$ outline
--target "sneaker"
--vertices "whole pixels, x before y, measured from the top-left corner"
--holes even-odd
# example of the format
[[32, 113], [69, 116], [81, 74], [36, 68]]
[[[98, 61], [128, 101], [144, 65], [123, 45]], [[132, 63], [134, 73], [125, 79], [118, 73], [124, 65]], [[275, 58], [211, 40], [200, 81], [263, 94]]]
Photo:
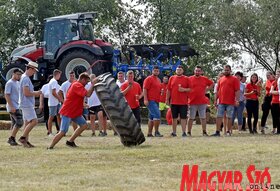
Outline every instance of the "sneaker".
[[164, 136], [159, 133], [161, 132], [155, 132], [155, 137], [162, 137]]
[[118, 133], [116, 132], [114, 132], [114, 136], [118, 136]]
[[16, 146], [19, 145], [15, 140], [15, 138], [12, 138], [10, 137], [7, 142], [8, 143], [12, 146]]
[[176, 133], [172, 132], [171, 135], [171, 137], [176, 137], [178, 135]]
[[51, 138], [55, 136], [54, 134], [50, 133], [49, 132], [48, 137], [50, 137]]
[[66, 145], [73, 148], [78, 147], [75, 143], [75, 142], [66, 141]]
[[265, 134], [265, 130], [263, 128], [261, 131], [261, 134]]
[[27, 142], [28, 146], [31, 148], [36, 147], [28, 141]]
[[187, 136], [186, 132], [183, 132], [182, 135], [182, 137], [187, 137]]
[[206, 133], [208, 132], [203, 132], [203, 136], [210, 136]]
[[24, 147], [29, 148], [30, 148], [30, 147], [27, 142], [25, 138], [21, 138], [18, 140]]
[[107, 136], [107, 133], [105, 132], [100, 132], [98, 136], [100, 137], [104, 137]]
[[253, 130], [254, 135], [255, 134], [258, 134], [258, 131], [257, 130]]
[[230, 131], [227, 131], [226, 136], [231, 136], [231, 135]]
[[53, 150], [55, 148], [53, 147], [47, 147], [47, 150]]
[[155, 137], [151, 134], [147, 134], [147, 137]]
[[213, 134], [210, 136], [219, 137], [220, 137], [220, 132], [219, 131], [215, 131], [217, 132]]
[[191, 132], [187, 132], [187, 136], [191, 137], [191, 135], [192, 137]]
[[92, 133], [91, 136], [94, 137], [97, 135], [94, 133]]

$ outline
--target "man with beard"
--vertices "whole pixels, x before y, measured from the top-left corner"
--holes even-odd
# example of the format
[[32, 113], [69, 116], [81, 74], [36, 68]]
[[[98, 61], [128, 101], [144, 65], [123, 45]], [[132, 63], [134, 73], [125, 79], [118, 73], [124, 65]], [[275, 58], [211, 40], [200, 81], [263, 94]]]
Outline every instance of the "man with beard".
[[223, 72], [224, 76], [220, 78], [218, 82], [217, 89], [217, 96], [215, 102], [215, 106], [218, 98], [219, 100], [216, 123], [216, 133], [211, 136], [220, 136], [220, 129], [223, 117], [225, 112], [226, 112], [227, 122], [227, 136], [231, 136], [231, 131], [232, 123], [231, 119], [233, 115], [234, 107], [239, 105], [240, 93], [240, 82], [236, 77], [231, 75], [231, 69], [230, 65], [225, 65], [224, 68]]

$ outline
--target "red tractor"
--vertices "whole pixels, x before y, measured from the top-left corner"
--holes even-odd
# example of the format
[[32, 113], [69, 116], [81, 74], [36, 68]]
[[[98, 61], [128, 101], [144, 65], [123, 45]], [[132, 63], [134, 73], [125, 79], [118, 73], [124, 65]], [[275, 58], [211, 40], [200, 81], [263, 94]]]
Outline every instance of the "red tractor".
[[61, 81], [65, 81], [68, 77], [69, 71], [73, 70], [77, 76], [81, 73], [86, 71], [90, 73], [94, 73], [97, 75], [107, 72], [112, 72], [112, 64], [113, 48], [111, 44], [94, 37], [93, 24], [93, 20], [97, 13], [90, 12], [86, 12], [47, 18], [44, 20], [42, 40], [40, 43], [27, 45], [16, 48], [12, 53], [10, 62], [4, 69], [3, 74], [6, 80], [10, 79], [14, 68], [19, 68], [25, 71], [25, 64], [32, 60], [39, 64], [39, 72], [32, 78], [35, 87], [39, 88], [48, 76], [56, 68], [62, 71]]

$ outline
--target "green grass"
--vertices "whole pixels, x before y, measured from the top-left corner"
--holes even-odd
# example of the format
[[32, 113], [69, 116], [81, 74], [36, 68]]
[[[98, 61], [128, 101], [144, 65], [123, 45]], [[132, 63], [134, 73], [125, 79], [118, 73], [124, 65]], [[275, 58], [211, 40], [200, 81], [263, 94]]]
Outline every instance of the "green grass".
[[[188, 164], [190, 165], [199, 164], [199, 172], [206, 169], [209, 173], [214, 170], [239, 170], [242, 172], [244, 181], [246, 178], [246, 170], [249, 164], [256, 164], [256, 168], [262, 170], [266, 167], [270, 167], [270, 172], [272, 179], [272, 184], [280, 184], [280, 174], [279, 165], [280, 163], [279, 136], [266, 135], [251, 136], [247, 133], [239, 135], [236, 133], [231, 137], [222, 137], [218, 138], [208, 137], [202, 137], [200, 126], [194, 125], [193, 133], [193, 137], [189, 138], [183, 138], [179, 136], [175, 138], [168, 137], [172, 127], [163, 125], [162, 124], [161, 131], [165, 136], [164, 138], [147, 138], [144, 144], [137, 147], [129, 148], [123, 147], [118, 137], [114, 137], [109, 130], [109, 136], [104, 138], [98, 137], [91, 137], [91, 131], [87, 130], [75, 141], [79, 148], [72, 149], [65, 146], [66, 137], [52, 150], [46, 149], [51, 141], [46, 135], [46, 129], [42, 126], [37, 127], [32, 131], [30, 141], [37, 147], [30, 149], [24, 148], [20, 146], [16, 147], [9, 146], [6, 142], [9, 135], [9, 131], [0, 130], [0, 190], [24, 190], [28, 191], [37, 190], [83, 190], [144, 191], [179, 190], [180, 186], [183, 165]], [[214, 132], [214, 126], [208, 126], [209, 133]], [[143, 130], [146, 135], [147, 127], [143, 124]], [[178, 128], [178, 135], [182, 134], [180, 128]]]

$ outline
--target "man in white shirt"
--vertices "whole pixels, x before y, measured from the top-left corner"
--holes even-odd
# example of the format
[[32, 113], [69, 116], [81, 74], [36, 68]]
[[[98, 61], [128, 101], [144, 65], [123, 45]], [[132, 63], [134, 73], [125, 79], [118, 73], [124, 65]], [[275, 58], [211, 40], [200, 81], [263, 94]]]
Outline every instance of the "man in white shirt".
[[119, 71], [117, 74], [117, 78], [118, 78], [116, 82], [116, 83], [120, 88], [121, 86], [125, 81], [125, 77], [124, 79], [125, 76], [123, 71]]
[[[69, 79], [63, 83], [62, 84], [60, 87], [58, 94], [62, 102], [61, 101], [62, 105], [65, 99], [66, 99], [66, 95], [71, 85], [75, 80], [76, 82], [75, 73], [74, 71], [70, 71], [69, 74]], [[72, 123], [72, 124], [74, 131], [77, 129], [77, 124], [73, 122]]]
[[50, 80], [49, 85], [49, 97], [48, 102], [49, 110], [48, 129], [48, 135], [52, 136], [52, 123], [54, 119], [55, 115], [56, 116], [59, 124], [60, 124], [60, 116], [58, 113], [58, 112], [60, 108], [60, 102], [62, 101], [60, 97], [58, 96], [58, 92], [60, 87], [58, 83], [59, 78], [60, 80], [61, 75], [61, 71], [57, 69], [56, 68], [53, 72], [53, 78]]

